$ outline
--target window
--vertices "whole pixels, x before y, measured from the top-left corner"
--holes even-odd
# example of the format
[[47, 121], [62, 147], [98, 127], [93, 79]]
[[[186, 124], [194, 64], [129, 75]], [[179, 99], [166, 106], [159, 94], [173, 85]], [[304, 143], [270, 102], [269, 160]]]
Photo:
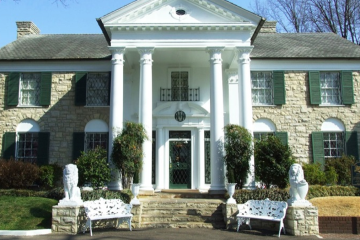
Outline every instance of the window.
[[110, 103], [110, 88], [111, 78], [110, 80], [111, 75], [109, 72], [97, 73], [76, 73], [76, 82], [75, 106], [108, 106]]
[[84, 150], [85, 152], [95, 148], [99, 146], [108, 151], [108, 140], [109, 142], [108, 126], [106, 122], [99, 119], [95, 119], [88, 122], [85, 127], [84, 132], [73, 132], [73, 159], [76, 160], [81, 154]]
[[274, 135], [278, 137], [284, 145], [287, 145], [288, 143], [288, 136], [287, 132], [280, 132], [276, 131], [276, 127], [274, 123], [271, 120], [267, 119], [260, 119], [256, 120], [253, 127], [254, 131], [253, 136], [254, 134], [254, 139], [260, 140], [270, 135]]
[[321, 132], [312, 132], [312, 139], [313, 161], [318, 162], [323, 166], [326, 158], [335, 158], [340, 157], [344, 154], [356, 156], [354, 157], [358, 160], [358, 149], [357, 132], [350, 132], [346, 131], [344, 125], [340, 120], [333, 118], [329, 118], [322, 124], [321, 128]]
[[6, 102], [8, 106], [21, 106], [25, 107], [40, 106], [46, 106], [50, 105], [51, 101], [51, 90], [52, 74], [47, 72], [43, 73], [11, 73], [7, 76], [6, 81]]
[[40, 91], [41, 77], [40, 73], [23, 73], [22, 75], [21, 73], [20, 84], [20, 95], [19, 99], [20, 105], [27, 106], [38, 106], [40, 102]]
[[26, 119], [21, 122], [17, 127], [16, 132], [8, 132], [4, 134], [3, 143], [3, 158], [8, 159], [13, 157], [18, 160], [34, 163], [38, 165], [45, 165], [49, 163], [49, 149], [50, 133], [46, 132], [40, 132], [40, 129], [38, 125], [34, 120], [30, 119]]
[[251, 71], [252, 93], [252, 97], [253, 105], [257, 106], [266, 105], [280, 105], [285, 104], [285, 92], [284, 71], [272, 71], [274, 72], [266, 71]]
[[310, 100], [311, 104], [328, 105], [332, 105], [353, 104], [354, 102], [353, 80], [352, 76], [352, 72], [348, 71], [344, 71], [340, 72], [338, 71], [326, 72], [310, 71], [309, 74]]
[[172, 99], [172, 101], [188, 101], [189, 81], [189, 73], [186, 71], [181, 71], [179, 72], [171, 72], [171, 89], [172, 95], [171, 93]]

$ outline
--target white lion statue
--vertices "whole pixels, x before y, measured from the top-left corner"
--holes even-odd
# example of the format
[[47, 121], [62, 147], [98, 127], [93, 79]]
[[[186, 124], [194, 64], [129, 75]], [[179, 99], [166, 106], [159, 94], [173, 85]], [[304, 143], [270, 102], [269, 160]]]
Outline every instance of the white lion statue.
[[307, 206], [312, 204], [306, 200], [305, 200], [308, 190], [308, 184], [304, 178], [304, 173], [301, 165], [299, 164], [292, 164], [289, 171], [290, 192], [290, 199], [288, 200], [289, 206], [295, 206], [293, 205], [300, 206]]
[[60, 200], [59, 205], [77, 205], [82, 204], [80, 188], [77, 186], [78, 182], [78, 169], [76, 165], [72, 164], [67, 164], [69, 165], [66, 165], [63, 171], [63, 178], [64, 190], [65, 196], [63, 200]]

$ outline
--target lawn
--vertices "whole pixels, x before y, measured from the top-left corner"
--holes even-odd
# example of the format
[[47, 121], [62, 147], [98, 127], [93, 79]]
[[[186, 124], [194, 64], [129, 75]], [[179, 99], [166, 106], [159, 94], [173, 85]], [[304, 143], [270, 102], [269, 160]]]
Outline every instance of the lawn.
[[354, 216], [360, 217], [360, 197], [323, 197], [319, 198], [314, 198], [310, 200], [311, 203], [318, 208], [318, 212], [319, 216], [349, 216], [356, 217]]
[[22, 230], [45, 229], [51, 229], [52, 211], [52, 206], [57, 205], [58, 201], [51, 199], [35, 197], [20, 197], [4, 196], [0, 196], [0, 230]]

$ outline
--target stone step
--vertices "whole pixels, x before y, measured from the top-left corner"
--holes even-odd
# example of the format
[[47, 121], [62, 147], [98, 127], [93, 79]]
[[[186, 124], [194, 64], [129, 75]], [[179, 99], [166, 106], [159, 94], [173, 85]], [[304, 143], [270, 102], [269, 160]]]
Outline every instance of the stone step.
[[226, 226], [224, 222], [207, 223], [201, 222], [186, 222], [180, 223], [182, 222], [176, 223], [159, 223], [147, 222], [143, 222], [142, 225], [143, 228], [206, 228], [210, 229], [214, 228], [219, 229], [224, 229]]
[[211, 216], [215, 214], [223, 215], [221, 209], [212, 209], [208, 208], [200, 209], [194, 209], [174, 208], [145, 208], [143, 209], [142, 210], [142, 215], [166, 216], [178, 216], [176, 215], [182, 216], [186, 215], [201, 216]]
[[218, 214], [217, 215], [209, 216], [205, 216], [185, 215], [172, 215], [174, 216], [169, 215], [165, 215], [161, 216], [157, 215], [142, 215], [141, 220], [142, 224], [144, 222], [163, 223], [167, 223], [188, 222], [196, 222], [207, 223], [223, 221], [223, 216]]
[[140, 194], [138, 197], [141, 199], [147, 198], [156, 199], [172, 198], [201, 199], [225, 199], [225, 198], [224, 194], [210, 194], [207, 192], [201, 192], [198, 190], [192, 190], [186, 189], [184, 190], [180, 189], [178, 190], [162, 190], [161, 192], [157, 192], [149, 194], [149, 193]]

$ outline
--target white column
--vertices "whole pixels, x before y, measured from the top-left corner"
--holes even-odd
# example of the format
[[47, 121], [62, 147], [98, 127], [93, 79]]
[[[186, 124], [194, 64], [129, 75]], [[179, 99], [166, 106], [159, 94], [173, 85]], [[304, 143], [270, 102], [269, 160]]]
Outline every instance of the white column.
[[198, 165], [198, 175], [197, 173], [198, 179], [198, 188], [200, 191], [205, 189], [205, 147], [204, 140], [204, 129], [200, 128], [199, 127], [197, 131], [197, 135], [198, 143], [197, 141], [198, 149], [198, 160], [199, 158]]
[[165, 162], [165, 150], [164, 133], [164, 129], [161, 127], [157, 129], [156, 143], [157, 147], [157, 153], [156, 172], [156, 191], [160, 191], [166, 187], [164, 187], [165, 179], [165, 168], [164, 170]]
[[[243, 126], [245, 128], [253, 135], [253, 122], [252, 99], [251, 77], [250, 68], [250, 54], [253, 48], [254, 47], [238, 47], [238, 59], [239, 81], [239, 110], [240, 110], [239, 114], [239, 118], [240, 126]], [[244, 188], [248, 188], [251, 189], [255, 188], [255, 167], [254, 156], [252, 156], [250, 162], [250, 173], [248, 174], [247, 181], [244, 185]]]
[[225, 191], [225, 186], [224, 179], [225, 181], [223, 153], [224, 129], [224, 121], [223, 98], [223, 80], [222, 76], [223, 72], [222, 67], [222, 60], [221, 53], [223, 48], [219, 47], [215, 48], [207, 48], [210, 55], [210, 67], [211, 71], [210, 88], [210, 95], [211, 115], [210, 119], [211, 123], [211, 179], [211, 185], [209, 191], [215, 193]]
[[[111, 80], [110, 103], [110, 107], [109, 130], [109, 159], [111, 159], [113, 141], [119, 133], [121, 133], [123, 126], [123, 87], [124, 75], [123, 73], [125, 48], [112, 48], [112, 73]], [[122, 190], [121, 179], [119, 171], [113, 165], [110, 160], [110, 165], [112, 169], [112, 179], [108, 187], [109, 189], [114, 190]]]
[[228, 98], [229, 104], [228, 102], [229, 110], [229, 123], [232, 124], [239, 124], [239, 101], [238, 80], [238, 70], [236, 69], [228, 69], [230, 70], [226, 70], [226, 71], [228, 78]]
[[140, 48], [138, 49], [140, 56], [140, 88], [139, 111], [139, 122], [143, 125], [145, 129], [149, 139], [144, 142], [143, 145], [144, 156], [143, 159], [143, 167], [141, 172], [140, 185], [140, 191], [153, 191], [152, 180], [152, 108], [153, 110], [152, 101], [152, 54], [154, 50], [153, 48]]

